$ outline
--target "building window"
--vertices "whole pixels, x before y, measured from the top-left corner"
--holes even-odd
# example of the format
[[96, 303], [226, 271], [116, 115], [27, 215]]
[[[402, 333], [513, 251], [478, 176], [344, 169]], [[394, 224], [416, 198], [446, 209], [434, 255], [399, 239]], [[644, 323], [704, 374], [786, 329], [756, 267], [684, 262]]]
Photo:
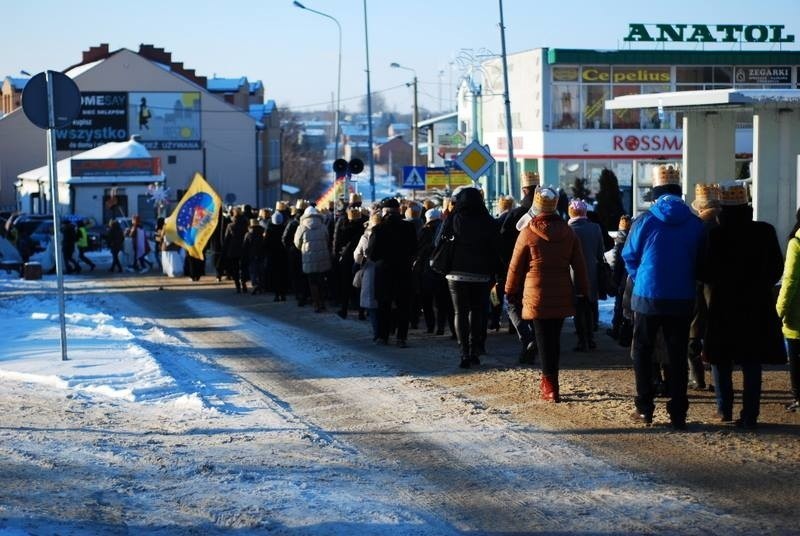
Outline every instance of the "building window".
[[[619, 109], [614, 111], [612, 118], [612, 127], [616, 129], [636, 129], [640, 128], [640, 109]], [[636, 95], [641, 93], [641, 87], [638, 85], [614, 85], [612, 88], [612, 94], [614, 98], [628, 95]]]
[[177, 159], [176, 155], [168, 155], [167, 159], [167, 163], [170, 164], [176, 164], [177, 160]]
[[610, 127], [610, 115], [609, 111], [605, 110], [605, 101], [610, 99], [610, 85], [587, 84], [582, 86], [583, 118], [583, 127], [587, 129], [606, 129]]
[[553, 115], [553, 128], [562, 129], [574, 129], [579, 127], [579, 100], [578, 85], [574, 84], [553, 85], [553, 99], [552, 103]]

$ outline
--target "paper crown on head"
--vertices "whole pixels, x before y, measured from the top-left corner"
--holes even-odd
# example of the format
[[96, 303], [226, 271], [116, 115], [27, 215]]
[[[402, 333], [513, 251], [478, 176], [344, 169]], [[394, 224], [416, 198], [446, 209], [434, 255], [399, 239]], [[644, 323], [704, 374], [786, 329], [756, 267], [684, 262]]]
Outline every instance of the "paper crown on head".
[[349, 204], [353, 204], [360, 203], [362, 202], [361, 194], [360, 196], [358, 193], [350, 193], [349, 198]]
[[304, 211], [307, 207], [308, 205], [306, 201], [302, 199], [298, 199], [296, 202], [295, 208], [299, 211]]
[[656, 187], [673, 184], [680, 185], [680, 172], [671, 165], [660, 165], [653, 168], [652, 173], [652, 186]]
[[626, 231], [630, 230], [631, 225], [632, 221], [630, 216], [626, 215], [622, 215], [624, 216], [621, 216], [618, 225], [618, 230], [621, 231]]
[[723, 206], [728, 206], [747, 205], [749, 201], [748, 196], [747, 189], [743, 184], [733, 181], [728, 181], [719, 184], [720, 193], [720, 201]]
[[720, 190], [718, 186], [719, 185], [699, 183], [695, 185], [695, 199], [692, 203], [692, 207], [696, 210], [702, 210], [717, 207], [720, 205]]
[[568, 213], [570, 217], [581, 217], [586, 215], [588, 209], [587, 205], [583, 200], [579, 199], [573, 199], [569, 204], [568, 209]]
[[251, 218], [249, 221], [250, 228], [251, 227], [258, 227], [260, 224], [259, 220], [255, 218]]
[[283, 211], [287, 210], [288, 207], [286, 202], [284, 201], [277, 201], [276, 203], [275, 210], [278, 211]]
[[521, 187], [532, 187], [540, 185], [540, 176], [538, 172], [534, 171], [523, 171], [521, 174]]
[[533, 208], [536, 213], [555, 213], [558, 200], [558, 195], [552, 188], [546, 187], [538, 187], [535, 192], [533, 202]]

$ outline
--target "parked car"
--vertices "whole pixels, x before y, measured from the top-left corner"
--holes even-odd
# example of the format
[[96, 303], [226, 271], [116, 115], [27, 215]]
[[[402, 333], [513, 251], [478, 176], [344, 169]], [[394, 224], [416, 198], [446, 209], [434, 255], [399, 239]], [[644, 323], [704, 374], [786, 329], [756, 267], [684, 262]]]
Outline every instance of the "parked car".
[[[31, 253], [34, 253], [45, 250], [52, 236], [53, 215], [31, 214], [21, 214], [14, 217], [12, 227], [16, 230], [18, 246], [21, 242], [27, 243]], [[49, 224], [49, 234], [46, 232]]]

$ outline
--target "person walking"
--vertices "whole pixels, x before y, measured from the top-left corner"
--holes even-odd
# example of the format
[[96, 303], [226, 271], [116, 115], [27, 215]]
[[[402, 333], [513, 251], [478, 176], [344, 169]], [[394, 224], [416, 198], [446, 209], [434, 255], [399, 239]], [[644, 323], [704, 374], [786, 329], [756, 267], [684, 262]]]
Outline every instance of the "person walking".
[[[689, 387], [698, 390], [707, 390], [707, 385], [705, 378], [705, 365], [702, 359], [703, 341], [706, 329], [709, 295], [709, 288], [702, 282], [698, 281], [694, 315], [690, 327], [689, 337], [688, 360], [690, 379]], [[695, 199], [691, 205], [701, 220], [707, 237], [710, 231], [718, 225], [718, 218], [720, 211], [720, 193], [717, 185], [709, 185], [698, 183], [695, 187]]]
[[109, 272], [113, 273], [116, 267], [118, 273], [122, 272], [123, 268], [119, 258], [120, 253], [123, 249], [125, 236], [120, 224], [116, 219], [112, 218], [109, 222], [107, 228], [108, 229], [106, 241], [112, 256], [112, 263]]
[[636, 384], [635, 419], [646, 424], [652, 423], [655, 408], [654, 355], [658, 333], [662, 331], [666, 343], [669, 397], [667, 405], [671, 426], [677, 430], [686, 430], [686, 417], [689, 404], [687, 396], [687, 359], [689, 326], [694, 310], [698, 275], [705, 235], [702, 223], [691, 211], [681, 197], [680, 174], [671, 166], [660, 165], [653, 169], [652, 207], [634, 221], [622, 254], [629, 276], [633, 282], [631, 308], [634, 313], [634, 328], [632, 352]]
[[375, 291], [378, 304], [378, 319], [379, 331], [378, 344], [387, 344], [392, 325], [392, 311], [394, 306], [395, 313], [396, 343], [398, 347], [406, 348], [409, 325], [410, 303], [412, 280], [411, 270], [417, 242], [414, 224], [403, 220], [398, 200], [394, 198], [384, 198], [380, 203], [382, 218], [381, 223], [374, 227], [367, 247], [367, 257], [375, 263]]
[[339, 299], [339, 308], [336, 314], [343, 319], [347, 318], [349, 308], [354, 296], [354, 288], [352, 284], [353, 276], [354, 252], [365, 229], [366, 217], [362, 216], [360, 207], [354, 206], [346, 209], [346, 217], [343, 221], [337, 222], [333, 255], [335, 266], [335, 274], [338, 279]]
[[505, 290], [508, 301], [521, 309], [522, 319], [532, 321], [542, 367], [540, 386], [540, 399], [551, 402], [560, 402], [559, 378], [560, 336], [564, 318], [575, 315], [574, 301], [576, 297], [585, 297], [590, 289], [579, 238], [556, 211], [558, 195], [554, 189], [546, 187], [537, 189], [534, 195], [532, 207], [532, 218], [519, 221], [521, 229], [514, 249], [508, 271]]
[[434, 244], [442, 223], [442, 211], [438, 208], [429, 208], [425, 214], [426, 221], [419, 234], [417, 249], [413, 267], [414, 284], [419, 287], [420, 300], [427, 332], [431, 334], [443, 335], [448, 324], [454, 337], [456, 333], [452, 301], [445, 277], [430, 268], [430, 258], [434, 248]]
[[[521, 177], [521, 186], [522, 196], [519, 207], [511, 209], [500, 225], [500, 252], [501, 266], [498, 276], [498, 283], [505, 280], [516, 242], [520, 232], [517, 226], [521, 219], [529, 213], [532, 207], [535, 192], [540, 183], [540, 174], [535, 171], [523, 171]], [[518, 305], [506, 299], [506, 307], [509, 320], [516, 331], [521, 344], [519, 359], [520, 364], [533, 364], [538, 351], [532, 322], [523, 319]]]
[[330, 270], [332, 265], [329, 250], [329, 239], [328, 228], [324, 221], [323, 217], [314, 206], [309, 206], [304, 212], [294, 237], [294, 245], [302, 254], [302, 272], [307, 275], [310, 294], [315, 313], [319, 313], [326, 310], [323, 291], [325, 273]]
[[782, 321], [782, 330], [787, 343], [792, 401], [786, 407], [787, 411], [795, 412], [800, 411], [800, 273], [800, 209], [798, 209], [794, 226], [789, 237], [781, 287], [776, 306], [777, 313]]
[[243, 245], [244, 237], [248, 229], [248, 220], [240, 207], [233, 207], [231, 215], [231, 223], [227, 226], [223, 240], [223, 253], [225, 261], [226, 272], [233, 280], [235, 285], [236, 293], [247, 293], [247, 268], [242, 265], [243, 249]]
[[130, 228], [129, 227], [125, 234], [131, 238], [133, 253], [133, 270], [144, 273], [150, 270], [152, 263], [146, 257], [149, 252], [149, 243], [144, 229], [142, 227], [140, 215], [134, 215], [131, 220], [132, 224]]
[[299, 227], [300, 219], [308, 205], [304, 200], [297, 200], [295, 207], [292, 207], [292, 216], [285, 228], [282, 236], [282, 240], [287, 256], [287, 263], [289, 279], [296, 298], [297, 305], [301, 307], [305, 306], [309, 297], [308, 281], [302, 269], [302, 253], [295, 247], [294, 240], [295, 235]]
[[473, 187], [460, 187], [453, 193], [453, 212], [443, 224], [440, 240], [452, 241], [452, 258], [449, 271], [445, 274], [455, 313], [455, 324], [460, 354], [460, 368], [466, 368], [480, 364], [479, 355], [485, 353], [486, 321], [490, 309], [489, 298], [489, 283], [500, 266], [498, 247], [499, 234], [496, 223], [487, 210], [480, 190]]
[[62, 242], [62, 254], [65, 265], [65, 271], [68, 275], [74, 273], [79, 274], [81, 270], [79, 263], [74, 258], [75, 248], [77, 240], [77, 232], [73, 223], [67, 219], [63, 219], [61, 228]]
[[289, 216], [289, 211], [285, 202], [279, 201], [276, 205], [276, 210], [267, 225], [265, 234], [267, 273], [269, 280], [269, 286], [274, 293], [274, 302], [285, 301], [288, 290], [288, 263], [286, 250], [282, 242], [282, 237], [285, 230]]
[[619, 220], [617, 233], [614, 239], [615, 243], [613, 251], [613, 269], [612, 278], [615, 301], [611, 327], [606, 333], [612, 338], [618, 341], [621, 346], [627, 347], [631, 345], [632, 325], [623, 313], [623, 301], [628, 275], [621, 255], [631, 226], [631, 218], [627, 215], [622, 215]]
[[573, 351], [584, 352], [597, 348], [594, 338], [594, 317], [593, 312], [598, 304], [598, 268], [604, 261], [604, 246], [601, 228], [598, 224], [591, 222], [587, 217], [588, 206], [583, 200], [573, 199], [568, 208], [569, 219], [568, 224], [579, 238], [584, 258], [589, 285], [588, 293], [580, 299], [576, 298], [574, 322], [578, 338], [578, 342]]
[[264, 293], [266, 288], [266, 272], [265, 267], [266, 249], [266, 245], [264, 236], [265, 230], [258, 218], [252, 218], [250, 222], [249, 228], [243, 239], [242, 250], [242, 263], [246, 264], [252, 287], [251, 293], [254, 295]]
[[86, 255], [89, 246], [88, 233], [88, 229], [89, 221], [85, 219], [79, 222], [77, 230], [77, 238], [76, 245], [79, 254], [78, 256], [80, 261], [88, 265], [90, 272], [94, 270], [96, 266]]
[[719, 226], [709, 232], [705, 263], [707, 267], [703, 280], [710, 288], [710, 295], [703, 353], [711, 364], [715, 387], [718, 417], [724, 422], [732, 421], [733, 399], [732, 369], [734, 365], [741, 365], [743, 376], [742, 410], [736, 423], [738, 427], [753, 429], [757, 427], [760, 405], [763, 364], [785, 364], [786, 355], [780, 321], [775, 306], [775, 287], [781, 276], [783, 268], [783, 257], [774, 227], [766, 222], [752, 221], [753, 211], [749, 205], [745, 186], [732, 181], [721, 185], [721, 197], [722, 209], [719, 215]]
[[359, 241], [353, 253], [355, 263], [360, 266], [359, 270], [361, 273], [359, 301], [360, 307], [366, 310], [372, 330], [373, 342], [377, 342], [380, 336], [378, 320], [378, 302], [375, 295], [375, 263], [368, 258], [367, 251], [370, 237], [375, 226], [381, 222], [381, 217], [380, 213], [373, 213], [369, 218], [364, 233], [360, 236]]

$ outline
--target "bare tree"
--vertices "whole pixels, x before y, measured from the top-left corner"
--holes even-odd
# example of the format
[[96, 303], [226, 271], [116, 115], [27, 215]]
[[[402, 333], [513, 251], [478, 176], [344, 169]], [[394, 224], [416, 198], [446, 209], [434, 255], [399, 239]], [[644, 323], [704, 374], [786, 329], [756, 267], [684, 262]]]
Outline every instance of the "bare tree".
[[321, 188], [321, 181], [325, 175], [322, 165], [323, 155], [322, 151], [304, 147], [301, 143], [301, 135], [303, 131], [303, 125], [292, 116], [290, 111], [281, 111], [281, 153], [284, 184], [300, 187], [302, 197], [309, 198], [316, 196]]

